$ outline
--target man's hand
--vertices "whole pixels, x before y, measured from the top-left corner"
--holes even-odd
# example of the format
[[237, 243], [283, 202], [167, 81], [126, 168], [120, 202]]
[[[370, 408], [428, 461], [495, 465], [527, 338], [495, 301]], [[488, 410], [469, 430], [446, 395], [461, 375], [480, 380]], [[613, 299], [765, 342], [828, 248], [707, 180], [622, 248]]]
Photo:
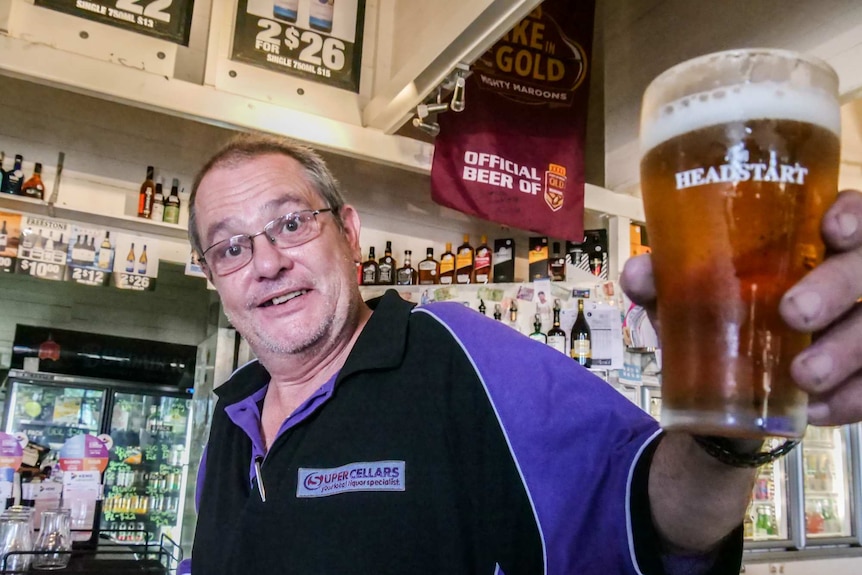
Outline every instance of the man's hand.
[[816, 331], [815, 342], [795, 358], [791, 366], [791, 374], [801, 389], [809, 393], [809, 422], [816, 425], [838, 425], [862, 420], [862, 304], [857, 302], [862, 295], [862, 192], [844, 190], [822, 219], [821, 230], [829, 255], [823, 263], [812, 271], [785, 294], [780, 306], [781, 315], [790, 326], [801, 331]]

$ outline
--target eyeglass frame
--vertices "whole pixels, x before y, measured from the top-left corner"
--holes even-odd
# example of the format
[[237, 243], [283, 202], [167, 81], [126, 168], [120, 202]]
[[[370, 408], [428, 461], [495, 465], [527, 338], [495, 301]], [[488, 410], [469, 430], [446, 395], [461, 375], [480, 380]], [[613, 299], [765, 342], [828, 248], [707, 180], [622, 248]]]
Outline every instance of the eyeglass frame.
[[[317, 216], [322, 213], [331, 213], [337, 216], [337, 210], [333, 208], [322, 208], [318, 209], [306, 209], [289, 212], [268, 222], [261, 231], [254, 234], [236, 234], [212, 244], [197, 256], [198, 263], [202, 268], [222, 277], [238, 271], [248, 265], [254, 259], [254, 239], [259, 236], [265, 235], [272, 245], [285, 249], [296, 247], [309, 242], [320, 236], [321, 231]], [[217, 273], [205, 259], [206, 254], [214, 248], [225, 243], [232, 245], [241, 238], [247, 239], [251, 254], [248, 260], [236, 268], [224, 273]], [[278, 223], [285, 220], [291, 216], [295, 216], [309, 212], [313, 219], [306, 221], [299, 220], [301, 225], [305, 225], [313, 221], [317, 227], [316, 234], [298, 243], [285, 246], [279, 244], [277, 238], [268, 233]]]

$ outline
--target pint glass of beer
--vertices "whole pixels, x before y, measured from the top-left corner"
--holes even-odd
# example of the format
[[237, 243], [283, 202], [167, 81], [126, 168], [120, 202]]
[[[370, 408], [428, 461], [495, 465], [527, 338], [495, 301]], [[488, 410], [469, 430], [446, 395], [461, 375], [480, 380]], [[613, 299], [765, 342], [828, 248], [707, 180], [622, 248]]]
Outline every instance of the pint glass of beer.
[[661, 424], [667, 429], [679, 429], [698, 434], [758, 438], [769, 436], [799, 438], [805, 432], [807, 399], [791, 379], [789, 367], [793, 358], [810, 343], [810, 335], [796, 332], [785, 325], [777, 310], [782, 295], [820, 261], [825, 253], [819, 230], [822, 215], [837, 195], [840, 120], [836, 73], [822, 61], [786, 51], [750, 48], [702, 56], [669, 69], [651, 83], [644, 94], [641, 119], [641, 182], [656, 285], [663, 359]]

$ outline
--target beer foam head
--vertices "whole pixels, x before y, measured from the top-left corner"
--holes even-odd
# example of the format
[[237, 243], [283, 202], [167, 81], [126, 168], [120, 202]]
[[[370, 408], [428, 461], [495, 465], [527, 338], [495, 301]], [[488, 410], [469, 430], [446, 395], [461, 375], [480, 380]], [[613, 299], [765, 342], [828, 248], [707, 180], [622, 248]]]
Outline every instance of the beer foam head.
[[765, 119], [781, 119], [815, 124], [840, 135], [840, 109], [837, 99], [837, 77], [827, 64], [788, 51], [755, 49], [712, 54], [682, 63], [657, 77], [646, 90], [641, 117], [641, 151], [646, 152], [669, 139], [692, 131], [726, 123]]

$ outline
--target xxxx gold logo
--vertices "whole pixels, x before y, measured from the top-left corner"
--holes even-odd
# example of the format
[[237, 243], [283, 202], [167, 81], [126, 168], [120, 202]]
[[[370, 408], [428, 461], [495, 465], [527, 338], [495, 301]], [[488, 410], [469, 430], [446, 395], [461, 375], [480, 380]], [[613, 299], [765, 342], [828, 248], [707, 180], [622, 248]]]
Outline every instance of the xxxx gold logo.
[[564, 195], [566, 184], [566, 170], [565, 166], [554, 164], [549, 164], [548, 169], [545, 173], [544, 198], [546, 203], [551, 210], [555, 212], [562, 208], [564, 201]]

